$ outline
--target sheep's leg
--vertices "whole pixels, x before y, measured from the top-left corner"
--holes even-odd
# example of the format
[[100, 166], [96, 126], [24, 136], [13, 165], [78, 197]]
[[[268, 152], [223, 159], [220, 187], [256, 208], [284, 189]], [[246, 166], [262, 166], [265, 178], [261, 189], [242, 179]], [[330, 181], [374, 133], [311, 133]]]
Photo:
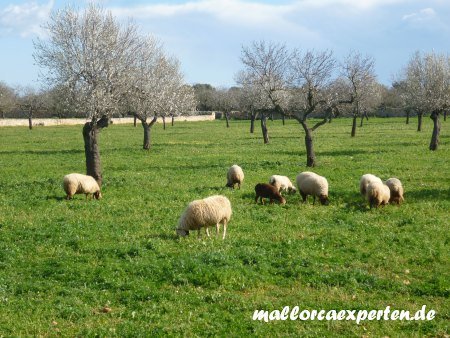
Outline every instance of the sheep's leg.
[[316, 197], [317, 196], [313, 195], [313, 205], [315, 205]]
[[220, 227], [220, 223], [217, 223], [216, 226], [216, 236], [220, 235], [219, 234]]
[[306, 204], [307, 195], [301, 191], [300, 190], [300, 194], [302, 198], [304, 204], [305, 202]]
[[227, 227], [227, 222], [228, 221], [224, 220], [223, 225], [224, 225], [223, 232], [223, 240], [225, 239]]
[[210, 237], [209, 231], [207, 226], [206, 228], [205, 226], [207, 237]]
[[273, 204], [274, 202], [272, 198], [270, 198], [270, 204]]
[[198, 238], [202, 237], [201, 236], [201, 232], [200, 234], [201, 231], [201, 228], [199, 228], [198, 231]]
[[258, 199], [259, 197], [257, 194], [255, 198], [255, 203], [258, 203]]

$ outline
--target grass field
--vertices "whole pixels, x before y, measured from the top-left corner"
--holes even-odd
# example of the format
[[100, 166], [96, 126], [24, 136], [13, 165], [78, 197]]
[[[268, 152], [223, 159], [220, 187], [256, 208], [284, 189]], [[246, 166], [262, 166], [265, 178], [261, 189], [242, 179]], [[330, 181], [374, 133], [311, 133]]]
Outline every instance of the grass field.
[[[336, 120], [317, 130], [315, 144], [318, 165], [314, 171], [328, 178], [330, 189], [330, 206], [301, 204], [299, 194], [287, 195], [287, 205], [255, 205], [253, 185], [267, 180], [273, 174], [288, 175], [293, 181], [299, 172], [307, 170], [302, 130], [298, 123], [289, 120], [284, 127], [280, 121], [268, 122], [271, 144], [263, 145], [259, 128], [252, 136], [248, 121], [234, 122], [226, 130], [224, 121], [179, 123], [163, 132], [161, 124], [153, 128], [153, 147], [149, 153], [141, 150], [143, 128], [126, 125], [112, 126], [101, 132], [100, 140], [104, 180], [102, 201], [87, 201], [79, 194], [71, 201], [65, 201], [61, 183], [64, 174], [85, 171], [83, 143], [80, 126], [37, 127], [31, 131], [23, 127], [0, 128], [0, 336], [160, 336], [165, 335], [242, 337], [247, 336], [390, 336], [445, 336], [449, 334], [449, 312], [450, 124], [443, 121], [440, 149], [434, 153], [428, 150], [432, 124], [427, 117], [422, 133], [416, 132], [415, 121], [406, 126], [403, 119], [372, 119], [359, 129], [355, 138], [349, 138], [351, 120]], [[436, 311], [436, 319], [429, 321], [365, 321], [358, 324], [352, 321], [275, 321], [267, 323], [251, 320], [255, 309], [273, 310], [295, 305], [308, 310], [383, 309], [389, 305], [393, 309], [416, 311], [424, 305]], [[174, 230], [178, 219], [189, 201], [213, 194], [224, 194], [232, 201], [233, 213], [226, 239], [191, 236], [177, 240]], [[370, 211], [359, 194], [359, 177], [365, 173], [372, 173], [384, 178], [399, 177], [405, 188], [405, 203], [400, 207], [391, 205]], [[242, 167], [246, 175], [242, 190], [225, 189], [227, 167], [235, 163]], [[103, 307], [109, 307], [111, 311], [103, 314]]]

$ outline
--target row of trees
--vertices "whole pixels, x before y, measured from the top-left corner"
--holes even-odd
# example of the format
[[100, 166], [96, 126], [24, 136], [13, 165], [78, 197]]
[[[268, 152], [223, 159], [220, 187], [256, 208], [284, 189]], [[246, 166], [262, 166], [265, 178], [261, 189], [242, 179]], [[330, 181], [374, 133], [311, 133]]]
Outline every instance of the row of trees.
[[[331, 51], [303, 51], [298, 49], [290, 50], [285, 45], [261, 41], [242, 48], [241, 56], [242, 68], [235, 77], [239, 86], [228, 89], [216, 89], [208, 85], [186, 86], [177, 59], [167, 55], [161, 43], [151, 36], [144, 36], [138, 32], [138, 28], [132, 21], [122, 25], [108, 12], [92, 3], [83, 12], [69, 7], [53, 12], [47, 25], [48, 39], [35, 41], [35, 62], [44, 69], [41, 75], [43, 84], [49, 89], [38, 95], [29, 95], [28, 102], [22, 109], [28, 109], [30, 117], [38, 109], [43, 109], [36, 97], [44, 98], [53, 105], [49, 109], [84, 113], [91, 120], [83, 126], [87, 174], [93, 176], [101, 185], [102, 179], [98, 141], [99, 132], [108, 125], [113, 114], [130, 114], [141, 121], [144, 132], [144, 149], [150, 148], [150, 131], [158, 117], [176, 116], [182, 112], [194, 111], [196, 107], [201, 110], [219, 110], [224, 113], [228, 127], [231, 112], [235, 110], [246, 112], [251, 118], [251, 129], [253, 133], [255, 119], [259, 114], [264, 143], [270, 142], [266, 122], [268, 115], [275, 113], [283, 118], [292, 118], [298, 121], [304, 132], [308, 166], [315, 166], [315, 158], [313, 138], [315, 130], [338, 116], [350, 115], [353, 119], [351, 136], [356, 136], [356, 119], [367, 117], [367, 113], [376, 109], [393, 109], [388, 105], [393, 103], [408, 112], [416, 112], [420, 117], [428, 111], [435, 123], [430, 149], [435, 150], [438, 144], [440, 127], [439, 116], [449, 107], [449, 57], [441, 55], [416, 53], [388, 91], [376, 81], [373, 58], [353, 51], [341, 61], [336, 60]], [[13, 101], [14, 94], [5, 86], [0, 86], [0, 108], [3, 112]], [[311, 125], [311, 116], [319, 119]]]

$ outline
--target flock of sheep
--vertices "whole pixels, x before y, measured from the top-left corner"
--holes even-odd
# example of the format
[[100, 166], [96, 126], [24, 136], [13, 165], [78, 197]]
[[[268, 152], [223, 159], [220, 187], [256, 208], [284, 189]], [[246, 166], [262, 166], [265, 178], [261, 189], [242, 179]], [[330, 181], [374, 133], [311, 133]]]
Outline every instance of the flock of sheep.
[[[207, 236], [210, 236], [208, 228], [212, 226], [216, 226], [216, 233], [219, 234], [220, 227], [223, 223], [223, 240], [226, 235], [227, 225], [231, 218], [232, 212], [231, 203], [227, 197], [220, 195], [214, 195], [204, 199], [191, 201], [179, 219], [176, 231], [178, 235], [184, 237], [192, 230], [198, 230], [199, 236], [201, 228], [205, 228]], [[360, 191], [369, 204], [370, 208], [388, 204], [389, 202], [399, 204], [404, 201], [402, 183], [396, 178], [391, 178], [384, 182], [377, 176], [370, 174], [364, 174], [360, 180]], [[309, 195], [313, 196], [313, 205], [317, 197], [322, 205], [328, 205], [328, 182], [326, 178], [312, 172], [301, 172], [296, 178], [297, 187], [304, 203]], [[255, 203], [259, 198], [264, 205], [264, 199], [269, 199], [271, 204], [276, 200], [281, 204], [285, 204], [286, 200], [280, 192], [296, 192], [296, 189], [288, 177], [279, 175], [274, 175], [269, 178], [269, 183], [258, 183], [255, 187]], [[63, 185], [67, 199], [71, 199], [76, 194], [85, 194], [86, 198], [90, 195], [97, 199], [101, 198], [100, 188], [93, 177], [75, 173], [64, 176]], [[234, 188], [236, 184], [240, 188], [245, 177], [242, 168], [234, 164], [227, 172], [227, 187]]]

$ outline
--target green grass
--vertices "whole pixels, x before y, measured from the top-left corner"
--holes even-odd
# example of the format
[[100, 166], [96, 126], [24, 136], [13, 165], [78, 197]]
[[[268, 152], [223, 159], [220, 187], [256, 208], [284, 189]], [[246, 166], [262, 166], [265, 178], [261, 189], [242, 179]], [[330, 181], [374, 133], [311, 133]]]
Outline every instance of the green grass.
[[[287, 195], [287, 205], [255, 205], [253, 185], [267, 180], [273, 174], [288, 175], [293, 181], [298, 173], [306, 170], [303, 134], [298, 123], [289, 119], [284, 127], [280, 121], [268, 122], [271, 144], [263, 145], [259, 129], [252, 135], [247, 121], [233, 122], [227, 130], [223, 121], [178, 124], [163, 131], [160, 124], [153, 127], [151, 152], [141, 150], [142, 128], [125, 125], [113, 125], [101, 132], [100, 141], [104, 180], [102, 201], [86, 201], [82, 195], [66, 202], [61, 185], [62, 177], [71, 172], [84, 172], [84, 150], [80, 126], [38, 127], [31, 131], [21, 127], [0, 128], [0, 336], [156, 336], [161, 335], [218, 336], [443, 336], [449, 333], [449, 296], [450, 124], [443, 122], [440, 149], [434, 153], [428, 150], [432, 122], [425, 119], [423, 133], [415, 132], [416, 124], [405, 125], [403, 119], [372, 119], [358, 130], [356, 138], [349, 138], [351, 120], [341, 119], [321, 127], [314, 136], [318, 164], [314, 171], [328, 178], [330, 189], [330, 206], [301, 204], [299, 194]], [[251, 321], [255, 309], [273, 310], [296, 305], [303, 309], [383, 309], [387, 307], [415, 311], [425, 305], [438, 313], [433, 321], [365, 321], [358, 325], [351, 321], [275, 321], [268, 323]], [[213, 194], [224, 194], [232, 201], [233, 213], [226, 240], [193, 236], [177, 240], [174, 230], [178, 219], [188, 202]], [[398, 177], [404, 183], [406, 203], [399, 207], [391, 205], [371, 211], [359, 194], [359, 177], [365, 173], [373, 173], [383, 178]], [[241, 165], [246, 175], [242, 190], [225, 189], [227, 168], [235, 163]], [[105, 305], [113, 310], [108, 313], [100, 312]]]

